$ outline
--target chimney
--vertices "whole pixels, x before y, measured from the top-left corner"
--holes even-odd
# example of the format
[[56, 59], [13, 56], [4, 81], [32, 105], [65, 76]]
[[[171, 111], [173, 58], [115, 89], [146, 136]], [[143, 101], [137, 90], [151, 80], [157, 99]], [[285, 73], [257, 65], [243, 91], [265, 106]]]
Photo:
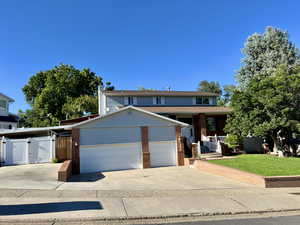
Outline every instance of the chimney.
[[105, 95], [103, 91], [103, 87], [104, 86], [100, 85], [98, 87], [98, 114], [102, 116], [102, 115], [106, 114], [106, 100]]

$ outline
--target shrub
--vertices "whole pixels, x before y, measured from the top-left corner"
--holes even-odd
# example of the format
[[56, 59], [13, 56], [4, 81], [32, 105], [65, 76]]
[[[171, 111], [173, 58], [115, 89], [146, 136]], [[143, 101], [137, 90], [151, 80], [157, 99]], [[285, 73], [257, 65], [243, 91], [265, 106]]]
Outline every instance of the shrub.
[[59, 163], [59, 160], [57, 158], [53, 158], [52, 161], [52, 163]]
[[227, 146], [234, 149], [237, 148], [240, 144], [240, 138], [236, 135], [231, 134], [227, 135], [227, 136], [224, 141], [226, 145], [229, 145]]

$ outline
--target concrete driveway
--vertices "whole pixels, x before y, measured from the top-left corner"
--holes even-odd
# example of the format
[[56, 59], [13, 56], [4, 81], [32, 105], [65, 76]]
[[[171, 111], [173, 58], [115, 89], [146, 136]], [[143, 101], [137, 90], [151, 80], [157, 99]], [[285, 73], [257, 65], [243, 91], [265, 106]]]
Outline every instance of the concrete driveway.
[[107, 190], [111, 191], [115, 190], [130, 191], [169, 190], [182, 190], [205, 189], [242, 188], [252, 186], [247, 184], [241, 183], [218, 176], [201, 172], [195, 169], [186, 167], [163, 167], [159, 168], [153, 168], [141, 170], [129, 170], [108, 172], [89, 174], [83, 174], [75, 177], [74, 175], [71, 182], [64, 183], [58, 187], [58, 190]]
[[62, 183], [57, 181], [57, 173], [59, 168], [61, 164], [46, 163], [44, 164], [30, 164], [26, 165], [8, 166], [0, 167], [0, 189], [46, 189], [50, 190], [55, 189]]

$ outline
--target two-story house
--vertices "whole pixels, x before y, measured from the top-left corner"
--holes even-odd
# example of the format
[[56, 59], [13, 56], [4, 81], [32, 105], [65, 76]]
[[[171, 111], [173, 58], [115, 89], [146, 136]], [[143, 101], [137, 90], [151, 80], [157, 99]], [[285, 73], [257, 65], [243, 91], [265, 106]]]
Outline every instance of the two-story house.
[[212, 93], [192, 91], [167, 91], [137, 90], [100, 91], [99, 96], [100, 103], [99, 104], [99, 113], [102, 115], [116, 111], [125, 106], [132, 105], [143, 109], [152, 112], [180, 121], [191, 125], [190, 134], [193, 138], [195, 142], [203, 140], [209, 136], [213, 136], [217, 135], [220, 136], [225, 135], [223, 130], [226, 120], [227, 114], [232, 110], [228, 107], [217, 106], [217, 100], [218, 94]]
[[17, 126], [18, 120], [17, 116], [10, 113], [9, 112], [9, 104], [15, 101], [11, 98], [1, 93], [0, 94], [0, 129], [9, 129], [16, 128]]

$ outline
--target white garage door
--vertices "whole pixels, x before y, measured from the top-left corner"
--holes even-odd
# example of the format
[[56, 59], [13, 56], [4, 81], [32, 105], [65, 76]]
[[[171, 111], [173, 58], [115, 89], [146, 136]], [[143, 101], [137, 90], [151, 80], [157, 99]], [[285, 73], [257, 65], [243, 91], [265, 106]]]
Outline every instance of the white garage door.
[[177, 157], [176, 154], [176, 141], [163, 141], [159, 142], [151, 142], [149, 143], [150, 155], [150, 159], [151, 167], [170, 166], [175, 166], [176, 164]]
[[120, 170], [131, 169], [135, 169], [142, 168], [141, 155], [141, 143], [123, 143], [121, 144], [104, 144], [92, 146], [80, 146], [80, 167], [81, 173], [85, 173], [103, 171]]
[[34, 163], [42, 163], [51, 162], [51, 159], [55, 157], [53, 152], [55, 152], [53, 148], [55, 145], [50, 136], [44, 136], [46, 137], [41, 137], [26, 139], [5, 139], [5, 145], [2, 144], [2, 154], [1, 158], [3, 159], [5, 165], [14, 165]]

